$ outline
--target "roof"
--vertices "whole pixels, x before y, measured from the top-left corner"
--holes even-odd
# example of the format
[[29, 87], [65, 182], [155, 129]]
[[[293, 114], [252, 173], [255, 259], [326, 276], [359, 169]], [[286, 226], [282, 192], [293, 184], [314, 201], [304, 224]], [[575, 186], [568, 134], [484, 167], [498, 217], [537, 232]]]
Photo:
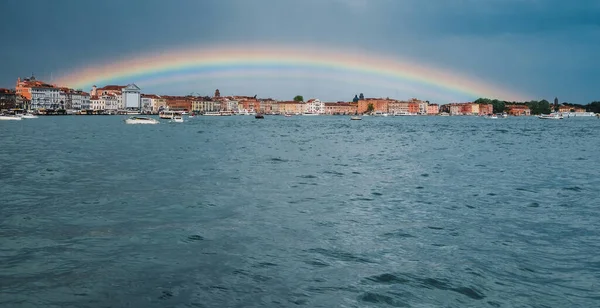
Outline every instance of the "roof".
[[107, 85], [101, 88], [97, 88], [97, 90], [111, 90], [115, 91], [115, 90], [119, 91], [128, 86], [112, 85]]

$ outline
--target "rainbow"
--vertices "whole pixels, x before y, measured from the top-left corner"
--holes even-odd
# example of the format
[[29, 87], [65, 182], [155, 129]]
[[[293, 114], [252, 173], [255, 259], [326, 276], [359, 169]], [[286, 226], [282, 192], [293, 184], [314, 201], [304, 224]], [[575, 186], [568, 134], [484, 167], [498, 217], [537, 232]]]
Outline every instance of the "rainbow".
[[479, 80], [474, 79], [453, 71], [429, 67], [410, 60], [353, 50], [338, 50], [322, 47], [312, 47], [244, 45], [220, 45], [212, 47], [191, 47], [137, 55], [131, 55], [131, 59], [115, 60], [75, 69], [59, 77], [56, 83], [74, 88], [82, 88], [119, 82], [127, 83], [145, 81], [144, 85], [172, 83], [189, 77], [206, 78], [240, 78], [258, 76], [269, 76], [307, 78], [321, 74], [334, 79], [350, 79], [356, 83], [386, 84], [388, 88], [395, 87], [401, 88], [407, 84], [415, 84], [439, 91], [459, 94], [467, 98], [488, 97], [516, 100], [526, 99], [526, 95]]

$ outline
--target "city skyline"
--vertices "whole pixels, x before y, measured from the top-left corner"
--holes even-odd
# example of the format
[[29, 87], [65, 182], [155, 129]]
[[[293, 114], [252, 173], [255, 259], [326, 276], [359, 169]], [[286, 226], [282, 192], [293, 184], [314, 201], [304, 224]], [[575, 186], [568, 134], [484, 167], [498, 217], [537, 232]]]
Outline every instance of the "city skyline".
[[[600, 49], [600, 43], [592, 39], [600, 33], [599, 22], [592, 17], [600, 11], [600, 5], [592, 1], [580, 1], [577, 5], [553, 1], [492, 1], [484, 3], [473, 1], [446, 2], [334, 0], [297, 2], [261, 0], [250, 3], [241, 1], [175, 1], [169, 5], [156, 1], [118, 3], [112, 0], [92, 3], [49, 3], [33, 0], [26, 3], [11, 1], [0, 4], [9, 17], [2, 20], [1, 35], [11, 42], [0, 54], [7, 64], [0, 74], [0, 87], [13, 88], [17, 77], [25, 77], [34, 72], [39, 79], [88, 91], [91, 85], [122, 84], [136, 83], [148, 93], [183, 95], [193, 92], [208, 96], [217, 87], [226, 95], [255, 95], [289, 100], [296, 95], [319, 98], [326, 101], [349, 101], [354, 94], [363, 93], [368, 97], [420, 98], [441, 104], [453, 101], [470, 101], [479, 97], [520, 100], [561, 98], [561, 102], [586, 104], [597, 99], [593, 75], [600, 63], [595, 56]], [[78, 78], [85, 70], [97, 73], [85, 75], [81, 82]], [[30, 17], [16, 20], [25, 12]], [[162, 63], [150, 61], [162, 56]], [[116, 72], [114, 68], [120, 65], [123, 70]], [[137, 66], [123, 66], [137, 61]]]

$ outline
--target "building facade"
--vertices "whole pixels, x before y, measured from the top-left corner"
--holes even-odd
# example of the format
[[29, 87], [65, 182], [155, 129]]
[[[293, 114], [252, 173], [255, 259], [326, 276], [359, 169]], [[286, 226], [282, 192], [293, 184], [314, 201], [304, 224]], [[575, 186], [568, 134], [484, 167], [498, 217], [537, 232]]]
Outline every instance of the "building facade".
[[318, 99], [309, 99], [306, 103], [306, 113], [311, 114], [324, 114], [325, 112], [325, 106], [324, 102], [323, 102]]
[[141, 97], [141, 89], [136, 85], [132, 83], [122, 88], [122, 95], [123, 109], [132, 110], [142, 110]]
[[17, 96], [15, 91], [7, 89], [0, 88], [0, 112], [4, 110], [14, 109], [17, 108], [17, 99], [16, 101]]

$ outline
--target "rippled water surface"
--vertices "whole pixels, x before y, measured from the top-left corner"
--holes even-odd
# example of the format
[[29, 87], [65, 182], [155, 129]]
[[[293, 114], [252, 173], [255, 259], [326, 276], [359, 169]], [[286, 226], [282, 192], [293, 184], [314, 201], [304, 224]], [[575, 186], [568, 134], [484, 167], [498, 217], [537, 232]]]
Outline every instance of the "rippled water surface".
[[266, 117], [263, 121], [248, 117], [198, 117], [181, 124], [125, 125], [121, 116], [67, 116], [0, 122], [0, 307], [516, 307], [600, 307], [600, 157], [600, 119], [586, 118], [545, 121], [534, 118], [489, 119], [468, 117], [366, 117], [361, 121], [350, 121], [348, 117]]

